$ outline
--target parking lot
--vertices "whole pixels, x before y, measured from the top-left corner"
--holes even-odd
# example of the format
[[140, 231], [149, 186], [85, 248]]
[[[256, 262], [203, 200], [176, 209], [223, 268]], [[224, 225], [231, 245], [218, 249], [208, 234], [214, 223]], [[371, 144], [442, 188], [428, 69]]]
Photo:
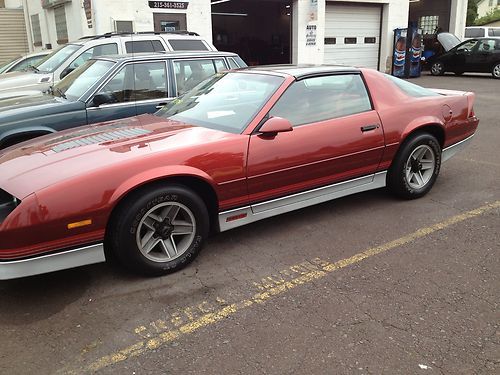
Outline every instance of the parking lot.
[[431, 192], [420, 200], [404, 201], [394, 198], [384, 190], [359, 194], [266, 220], [213, 237], [193, 264], [176, 274], [152, 279], [133, 276], [115, 267], [104, 264], [0, 283], [0, 347], [1, 373], [10, 374], [98, 373], [109, 374], [239, 374], [398, 374], [498, 374], [500, 370], [500, 308], [500, 157], [499, 82], [488, 75], [474, 75], [433, 77], [425, 75], [411, 81], [424, 86], [477, 92], [475, 112], [481, 121], [473, 143], [464, 151], [443, 164], [440, 176]]

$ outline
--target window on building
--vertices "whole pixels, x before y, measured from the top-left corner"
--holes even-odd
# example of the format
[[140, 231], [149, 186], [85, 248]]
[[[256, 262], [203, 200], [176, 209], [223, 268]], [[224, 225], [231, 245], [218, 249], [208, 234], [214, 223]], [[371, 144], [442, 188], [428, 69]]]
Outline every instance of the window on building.
[[334, 76], [314, 77], [301, 80], [293, 84], [283, 95], [276, 104], [270, 111], [270, 116], [276, 116], [286, 118], [295, 126], [318, 122], [364, 112], [372, 110], [371, 103], [364, 83], [359, 75], [332, 75]]
[[133, 28], [133, 21], [120, 21], [116, 20], [115, 23], [115, 30], [116, 32], [131, 33], [134, 31]]
[[166, 66], [165, 62], [150, 62], [146, 63], [142, 63], [128, 64], [117, 73], [100, 91], [100, 93], [112, 94], [118, 103], [123, 102], [159, 99], [167, 97], [167, 81]]
[[39, 14], [34, 14], [36, 15], [31, 15], [31, 25], [32, 29], [33, 45], [36, 46], [42, 46], [42, 40], [40, 22], [39, 18]]
[[419, 19], [419, 28], [423, 29], [423, 34], [434, 34], [438, 28], [439, 26], [439, 16], [435, 15], [431, 16], [421, 16]]
[[56, 7], [54, 9], [54, 14], [56, 29], [57, 39], [57, 43], [60, 44], [64, 44], [68, 42], [68, 37], [67, 24], [65, 11], [65, 7], [63, 4], [62, 6]]
[[357, 38], [355, 37], [347, 37], [345, 38], [344, 39], [344, 44], [356, 44], [357, 42]]

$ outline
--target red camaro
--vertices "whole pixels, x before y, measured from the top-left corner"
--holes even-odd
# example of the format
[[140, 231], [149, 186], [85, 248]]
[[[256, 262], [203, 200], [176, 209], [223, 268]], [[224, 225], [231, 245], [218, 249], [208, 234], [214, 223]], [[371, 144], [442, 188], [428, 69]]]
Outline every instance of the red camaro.
[[137, 272], [156, 275], [178, 270], [196, 257], [210, 231], [223, 231], [262, 219], [350, 194], [386, 186], [397, 195], [408, 199], [421, 197], [432, 188], [442, 163], [470, 141], [479, 123], [473, 112], [474, 94], [468, 92], [429, 90], [372, 70], [341, 67], [289, 67], [239, 70], [215, 75], [153, 115], [145, 115], [66, 131], [42, 137], [7, 149], [0, 153], [0, 279], [9, 279], [100, 262], [111, 253], [126, 266]]

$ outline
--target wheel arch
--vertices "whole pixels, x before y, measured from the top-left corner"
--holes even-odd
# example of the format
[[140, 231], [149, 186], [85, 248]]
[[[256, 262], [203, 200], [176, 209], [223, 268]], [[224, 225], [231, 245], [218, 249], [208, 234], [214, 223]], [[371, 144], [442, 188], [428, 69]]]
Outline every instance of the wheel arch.
[[444, 147], [445, 137], [445, 127], [443, 123], [437, 118], [430, 117], [413, 122], [406, 128], [402, 134], [400, 144], [398, 151], [406, 141], [416, 133], [424, 133], [426, 132], [432, 135], [437, 139], [442, 149]]
[[42, 126], [34, 126], [36, 127], [18, 128], [14, 129], [4, 132], [0, 134], [0, 149], [5, 147], [12, 141], [16, 139], [20, 139], [20, 141], [12, 144], [23, 142], [22, 141], [53, 133], [57, 132], [53, 129], [48, 127]]
[[191, 167], [183, 166], [175, 173], [171, 171], [172, 167], [160, 168], [145, 172], [130, 178], [117, 188], [110, 199], [112, 206], [108, 220], [106, 225], [105, 236], [109, 233], [117, 211], [123, 202], [144, 190], [156, 186], [164, 186], [168, 184], [172, 184], [181, 185], [194, 191], [202, 199], [206, 206], [209, 213], [210, 225], [210, 229], [214, 232], [219, 230], [217, 216], [219, 208], [219, 201], [215, 183], [208, 175], [203, 172]]

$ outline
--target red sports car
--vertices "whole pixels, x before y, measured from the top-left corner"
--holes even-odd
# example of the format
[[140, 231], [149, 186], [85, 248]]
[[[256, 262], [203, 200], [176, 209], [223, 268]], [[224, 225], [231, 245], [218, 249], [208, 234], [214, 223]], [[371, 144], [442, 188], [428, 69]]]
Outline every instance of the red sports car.
[[49, 135], [6, 149], [0, 153], [0, 279], [10, 279], [105, 261], [105, 254], [113, 254], [127, 267], [142, 274], [159, 275], [180, 269], [195, 258], [210, 232], [223, 231], [286, 212], [351, 194], [386, 186], [399, 196], [409, 199], [421, 197], [431, 189], [439, 173], [441, 164], [470, 141], [479, 123], [473, 111], [474, 94], [469, 92], [430, 90], [372, 70], [343, 67], [297, 67], [290, 66], [240, 70], [219, 74], [205, 81], [155, 114], [93, 125]]

